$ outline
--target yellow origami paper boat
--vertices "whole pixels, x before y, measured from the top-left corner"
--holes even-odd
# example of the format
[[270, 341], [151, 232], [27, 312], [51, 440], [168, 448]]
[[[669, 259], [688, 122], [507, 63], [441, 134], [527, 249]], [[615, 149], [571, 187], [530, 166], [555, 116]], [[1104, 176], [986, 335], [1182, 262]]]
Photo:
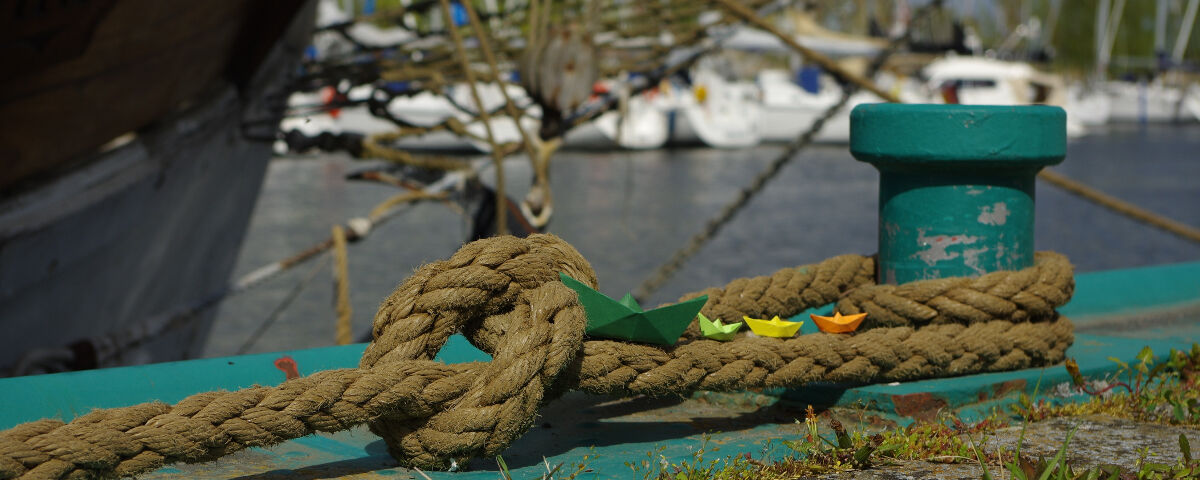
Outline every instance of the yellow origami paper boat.
[[867, 314], [865, 313], [843, 316], [837, 311], [833, 317], [819, 316], [811, 313], [810, 316], [819, 329], [823, 332], [828, 333], [852, 333], [858, 328]]
[[800, 328], [803, 322], [794, 322], [781, 320], [779, 316], [774, 316], [771, 320], [753, 319], [743, 315], [744, 320], [754, 333], [759, 336], [781, 338], [789, 338], [795, 335]]

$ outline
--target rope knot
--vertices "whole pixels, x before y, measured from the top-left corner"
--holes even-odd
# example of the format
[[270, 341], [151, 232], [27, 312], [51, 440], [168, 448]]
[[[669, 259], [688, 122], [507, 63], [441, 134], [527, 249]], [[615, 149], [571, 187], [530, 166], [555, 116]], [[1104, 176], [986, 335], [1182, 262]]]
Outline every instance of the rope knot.
[[[791, 316], [810, 308], [837, 302], [842, 313], [867, 310], [875, 320], [852, 335], [812, 334], [786, 339], [741, 336], [730, 342], [707, 340], [692, 332], [673, 347], [584, 338], [586, 316], [573, 291], [558, 280], [560, 271], [595, 287], [596, 275], [578, 251], [554, 235], [534, 235], [526, 239], [499, 237], [469, 243], [448, 259], [420, 267], [382, 303], [373, 326], [374, 337], [357, 368], [320, 371], [270, 387], [198, 393], [172, 405], [156, 403], [93, 412], [67, 423], [45, 419], [0, 432], [0, 478], [59, 478], [130, 476], [176, 462], [206, 461], [244, 448], [269, 446], [318, 431], [334, 432], [365, 423], [387, 442], [390, 453], [404, 465], [436, 470], [500, 452], [531, 427], [539, 406], [567, 390], [618, 396], [679, 396], [700, 390], [729, 391], [798, 386], [815, 381], [870, 383], [1010, 370], [1060, 362], [1073, 339], [1071, 323], [1053, 310], [1070, 298], [1074, 285], [1069, 262], [1059, 254], [1039, 253], [1034, 267], [1016, 272], [998, 272], [971, 279], [928, 280], [897, 286], [874, 286], [874, 260], [867, 256], [845, 255], [685, 296], [710, 295], [703, 312], [712, 319], [770, 315]], [[446, 364], [433, 359], [456, 331], [493, 358], [488, 362]]]
[[586, 316], [573, 291], [560, 282], [557, 274], [562, 271], [594, 287], [597, 283], [593, 269], [574, 248], [554, 235], [533, 235], [528, 238], [496, 237], [470, 243], [449, 259], [426, 265], [401, 285], [382, 305], [374, 323], [375, 340], [367, 347], [360, 365], [363, 369], [418, 360], [432, 360], [453, 333], [460, 332], [475, 346], [493, 357], [490, 362], [478, 363], [445, 381], [455, 398], [445, 403], [440, 411], [426, 418], [383, 417], [371, 423], [371, 430], [385, 439], [393, 456], [403, 462], [439, 469], [472, 457], [493, 456], [530, 428], [539, 406], [550, 398], [556, 380], [582, 349]]

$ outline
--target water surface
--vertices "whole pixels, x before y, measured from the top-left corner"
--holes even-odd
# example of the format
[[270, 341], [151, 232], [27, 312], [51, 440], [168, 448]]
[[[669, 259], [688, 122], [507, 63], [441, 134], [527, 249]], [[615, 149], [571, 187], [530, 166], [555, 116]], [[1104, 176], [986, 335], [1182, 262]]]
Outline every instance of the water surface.
[[[556, 212], [549, 231], [569, 241], [594, 265], [603, 292], [617, 297], [638, 286], [781, 151], [778, 145], [744, 150], [676, 149], [635, 152], [559, 152], [551, 170]], [[672, 301], [684, 293], [845, 253], [871, 254], [876, 250], [878, 175], [872, 166], [853, 160], [845, 146], [820, 145], [805, 150], [668, 283], [646, 301], [650, 304]], [[1112, 127], [1069, 144], [1067, 160], [1053, 170], [1149, 210], [1200, 228], [1200, 126]], [[271, 165], [239, 259], [236, 276], [290, 255], [328, 237], [331, 225], [365, 213], [398, 190], [387, 186], [344, 181], [345, 174], [378, 164], [354, 161], [344, 155], [323, 155], [305, 159], [275, 159]], [[1065, 253], [1080, 272], [1200, 260], [1200, 245], [1110, 212], [1040, 181], [1037, 186], [1036, 248]], [[349, 248], [349, 265], [356, 334], [365, 333], [380, 302], [419, 265], [452, 255], [470, 231], [467, 221], [442, 204], [430, 203], [418, 205]], [[328, 260], [321, 262], [304, 264], [222, 304], [205, 355], [231, 355], [314, 267], [321, 269], [249, 352], [316, 347], [334, 343], [333, 291]], [[507, 186], [517, 199], [528, 190], [531, 172], [525, 159], [513, 158], [506, 163]]]

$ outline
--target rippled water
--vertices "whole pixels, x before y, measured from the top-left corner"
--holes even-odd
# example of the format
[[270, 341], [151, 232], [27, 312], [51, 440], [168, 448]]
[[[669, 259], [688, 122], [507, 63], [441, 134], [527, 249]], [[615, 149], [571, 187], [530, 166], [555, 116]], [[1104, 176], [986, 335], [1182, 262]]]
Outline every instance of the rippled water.
[[[554, 159], [552, 179], [556, 211], [549, 230], [570, 242], [593, 264], [605, 293], [618, 296], [636, 287], [773, 159], [782, 147], [764, 146], [748, 150], [677, 149], [640, 152], [562, 152]], [[873, 253], [876, 249], [877, 172], [869, 165], [855, 161], [844, 146], [815, 146], [803, 152], [711, 242], [646, 303], [655, 304], [673, 300], [684, 293], [845, 253]], [[1054, 170], [1147, 209], [1193, 226], [1200, 226], [1200, 125], [1149, 127], [1115, 127], [1070, 143], [1066, 161]], [[371, 207], [397, 191], [390, 187], [343, 180], [346, 174], [370, 166], [336, 154], [307, 159], [277, 159], [272, 163], [239, 259], [236, 276], [285, 257], [328, 237], [331, 225], [368, 213]], [[1081, 272], [1200, 259], [1200, 245], [1126, 219], [1039, 181], [1037, 188], [1037, 249], [1064, 252]], [[378, 304], [419, 265], [451, 255], [468, 234], [468, 223], [442, 204], [430, 203], [415, 207], [349, 248], [351, 291], [356, 335], [367, 331]], [[222, 304], [205, 356], [232, 354], [314, 267], [322, 269], [249, 352], [316, 347], [334, 343], [333, 295], [328, 260], [302, 265]], [[508, 188], [519, 198], [529, 187], [530, 169], [523, 159], [510, 159], [505, 167]]]

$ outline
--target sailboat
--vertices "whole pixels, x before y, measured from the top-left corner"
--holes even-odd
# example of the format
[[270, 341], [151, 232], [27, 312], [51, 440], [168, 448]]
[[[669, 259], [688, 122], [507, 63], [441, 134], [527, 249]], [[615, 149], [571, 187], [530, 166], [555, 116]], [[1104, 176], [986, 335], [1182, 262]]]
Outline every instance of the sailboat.
[[[930, 89], [941, 94], [939, 100], [945, 103], [956, 103], [970, 105], [1026, 105], [1041, 104], [1068, 107], [1064, 82], [1056, 75], [1038, 71], [1027, 63], [1006, 61], [982, 57], [949, 55], [929, 64], [923, 71]], [[1067, 115], [1067, 137], [1077, 137], [1086, 133], [1085, 127], [1069, 109]]]
[[758, 97], [760, 93], [754, 83], [729, 81], [711, 69], [703, 66], [696, 69], [689, 84], [678, 81], [665, 82], [660, 88], [661, 94], [654, 97], [653, 103], [667, 115], [670, 134], [669, 143], [675, 145], [704, 145], [715, 148], [744, 148], [756, 145], [761, 141], [760, 124], [761, 109]]
[[1118, 122], [1164, 123], [1173, 122], [1192, 122], [1200, 120], [1200, 116], [1189, 107], [1200, 101], [1200, 95], [1194, 90], [1188, 90], [1165, 84], [1160, 77], [1152, 81], [1125, 82], [1117, 81], [1108, 82], [1104, 87], [1111, 101], [1111, 121]]
[[602, 80], [594, 85], [594, 91], [602, 94], [617, 89], [621, 104], [616, 110], [603, 113], [594, 120], [584, 123], [569, 131], [564, 137], [564, 148], [597, 149], [618, 149], [641, 150], [660, 148], [668, 142], [670, 132], [667, 112], [657, 107], [654, 99], [659, 93], [657, 89], [652, 89], [640, 95], [630, 95], [628, 83], [611, 80]]
[[[793, 142], [801, 134], [810, 129], [811, 125], [841, 98], [841, 90], [830, 77], [822, 75], [819, 79], [816, 92], [810, 92], [793, 82], [788, 72], [780, 69], [766, 69], [758, 73], [756, 80], [762, 94], [762, 119], [759, 124], [763, 142]], [[845, 143], [849, 141], [850, 122], [849, 112], [859, 104], [883, 102], [881, 98], [871, 92], [859, 91], [851, 95], [845, 106], [830, 118], [816, 135], [814, 141], [832, 143]], [[911, 103], [928, 102], [928, 96], [921, 91], [919, 86], [910, 81], [884, 75], [879, 75], [880, 85], [891, 84], [902, 100]]]
[[[1180, 21], [1180, 27], [1176, 42], [1166, 65], [1159, 61], [1160, 75], [1151, 80], [1140, 79], [1135, 82], [1125, 81], [1111, 81], [1104, 83], [1103, 89], [1111, 99], [1111, 121], [1118, 122], [1162, 123], [1167, 122], [1191, 122], [1200, 120], [1200, 116], [1191, 111], [1190, 105], [1200, 101], [1200, 92], [1169, 84], [1164, 77], [1168, 74], [1166, 66], [1181, 64], [1197, 13], [1200, 1], [1190, 0]], [[1101, 0], [1097, 10], [1096, 29], [1097, 75], [1102, 77], [1107, 71], [1115, 38], [1123, 13], [1125, 0], [1118, 0], [1115, 7], [1110, 8], [1110, 0]], [[1168, 20], [1167, 4], [1158, 0], [1155, 27], [1155, 53], [1161, 59], [1168, 58], [1166, 52], [1166, 24]]]
[[[490, 152], [490, 146], [484, 139], [487, 133], [467, 85], [451, 86], [448, 96], [426, 91], [382, 100], [387, 113], [403, 122], [420, 127], [434, 126], [453, 118], [463, 123], [468, 135], [459, 135], [444, 130], [400, 138], [393, 147], [414, 150], [471, 152], [484, 153]], [[347, 106], [331, 105], [333, 95], [316, 92], [295, 92], [289, 98], [289, 106], [299, 112], [282, 119], [279, 130], [286, 133], [294, 130], [308, 136], [316, 136], [326, 132], [331, 133], [352, 132], [367, 135], [394, 131], [398, 127], [395, 123], [371, 112], [366, 103], [380, 89], [373, 85], [360, 85], [349, 88], [345, 95]], [[515, 121], [505, 115], [494, 115], [489, 122], [497, 144], [519, 141], [521, 137]], [[493, 111], [502, 107], [504, 98], [497, 83], [477, 85], [484, 108]], [[508, 95], [516, 102], [529, 102], [524, 90], [514, 85], [505, 85]], [[531, 115], [521, 118], [521, 127], [534, 132], [539, 124]], [[276, 154], [288, 153], [288, 145], [280, 139], [275, 144]], [[325, 87], [326, 92], [333, 87]]]

